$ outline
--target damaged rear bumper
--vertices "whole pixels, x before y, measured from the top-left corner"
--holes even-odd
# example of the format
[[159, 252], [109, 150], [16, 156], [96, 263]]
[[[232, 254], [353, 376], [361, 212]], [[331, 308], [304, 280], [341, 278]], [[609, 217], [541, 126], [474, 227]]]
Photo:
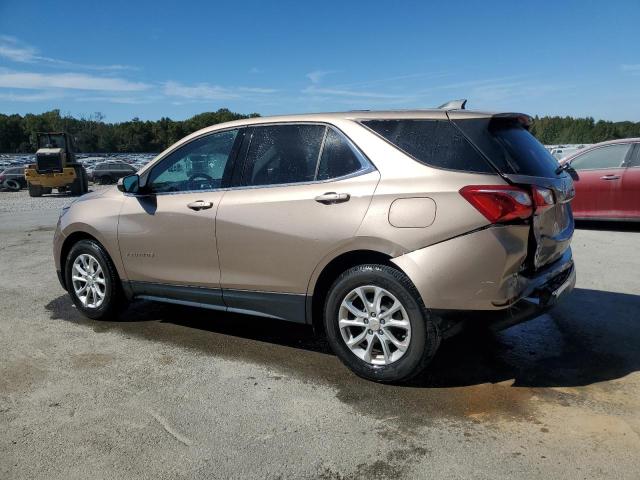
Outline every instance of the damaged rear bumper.
[[505, 309], [496, 311], [433, 311], [439, 320], [439, 327], [444, 338], [450, 337], [467, 328], [487, 327], [495, 331], [499, 331], [540, 316], [549, 310], [574, 289], [576, 281], [576, 272], [574, 262], [570, 259], [567, 263], [562, 263], [555, 268], [541, 274], [534, 279], [527, 295]]

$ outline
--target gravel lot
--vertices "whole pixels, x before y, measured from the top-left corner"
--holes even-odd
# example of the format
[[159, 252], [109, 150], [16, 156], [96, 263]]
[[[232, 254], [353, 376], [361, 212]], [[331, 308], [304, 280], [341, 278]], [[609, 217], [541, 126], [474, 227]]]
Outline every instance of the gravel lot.
[[25, 193], [0, 192], [0, 478], [9, 479], [320, 478], [324, 479], [389, 478], [637, 478], [640, 470], [640, 228], [615, 226], [620, 232], [589, 226], [576, 230], [574, 248], [579, 282], [573, 294], [551, 313], [498, 334], [461, 337], [445, 342], [429, 373], [409, 386], [382, 386], [354, 377], [306, 327], [256, 318], [141, 302], [113, 321], [91, 321], [78, 314], [57, 281], [51, 256], [51, 239], [58, 212], [69, 197], [31, 198]]

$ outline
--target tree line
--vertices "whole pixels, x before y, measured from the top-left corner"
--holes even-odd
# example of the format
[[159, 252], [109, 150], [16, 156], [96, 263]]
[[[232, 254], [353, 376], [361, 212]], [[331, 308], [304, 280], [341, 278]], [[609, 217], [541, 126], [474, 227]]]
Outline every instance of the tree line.
[[0, 114], [0, 152], [9, 153], [33, 153], [37, 148], [36, 132], [49, 132], [64, 131], [75, 137], [76, 151], [87, 153], [120, 152], [159, 152], [189, 134], [202, 128], [219, 123], [259, 116], [255, 114], [246, 115], [232, 112], [227, 109], [219, 109], [218, 111], [201, 113], [183, 121], [177, 121], [164, 117], [156, 121], [142, 121], [137, 118], [122, 123], [106, 123], [101, 113], [96, 113], [88, 117], [76, 118], [69, 115], [61, 115], [59, 110], [54, 110], [40, 114], [12, 115]]
[[[227, 109], [220, 109], [215, 112], [207, 112], [196, 115], [186, 120], [178, 121], [165, 117], [155, 121], [142, 121], [137, 118], [122, 123], [106, 123], [102, 114], [96, 113], [88, 117], [76, 118], [69, 115], [61, 115], [59, 110], [54, 110], [40, 114], [12, 115], [0, 114], [0, 152], [9, 153], [28, 153], [36, 151], [36, 132], [65, 131], [75, 137], [77, 151], [88, 153], [113, 152], [159, 152], [185, 136], [204, 127], [223, 122], [260, 116], [256, 113], [246, 115], [232, 112]], [[592, 143], [619, 138], [640, 137], [640, 122], [622, 121], [624, 122], [596, 121], [592, 118], [552, 117], [535, 117], [531, 131], [543, 144]]]

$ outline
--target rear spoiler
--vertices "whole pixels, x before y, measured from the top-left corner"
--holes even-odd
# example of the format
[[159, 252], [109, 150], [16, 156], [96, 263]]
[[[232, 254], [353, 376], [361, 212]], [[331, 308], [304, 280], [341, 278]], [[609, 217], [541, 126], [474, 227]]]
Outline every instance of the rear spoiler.
[[492, 116], [492, 120], [498, 121], [505, 120], [515, 121], [521, 125], [524, 128], [528, 130], [531, 126], [533, 121], [532, 117], [526, 114], [520, 113], [511, 112], [507, 113], [502, 113], [496, 114]]

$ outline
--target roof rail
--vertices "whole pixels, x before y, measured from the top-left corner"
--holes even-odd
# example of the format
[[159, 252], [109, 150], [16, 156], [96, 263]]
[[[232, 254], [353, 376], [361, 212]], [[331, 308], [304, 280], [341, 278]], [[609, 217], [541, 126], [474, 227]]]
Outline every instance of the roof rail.
[[439, 106], [438, 109], [449, 110], [454, 110], [458, 109], [462, 110], [465, 109], [465, 106], [467, 102], [467, 99], [459, 99], [457, 100], [453, 100], [445, 103]]

